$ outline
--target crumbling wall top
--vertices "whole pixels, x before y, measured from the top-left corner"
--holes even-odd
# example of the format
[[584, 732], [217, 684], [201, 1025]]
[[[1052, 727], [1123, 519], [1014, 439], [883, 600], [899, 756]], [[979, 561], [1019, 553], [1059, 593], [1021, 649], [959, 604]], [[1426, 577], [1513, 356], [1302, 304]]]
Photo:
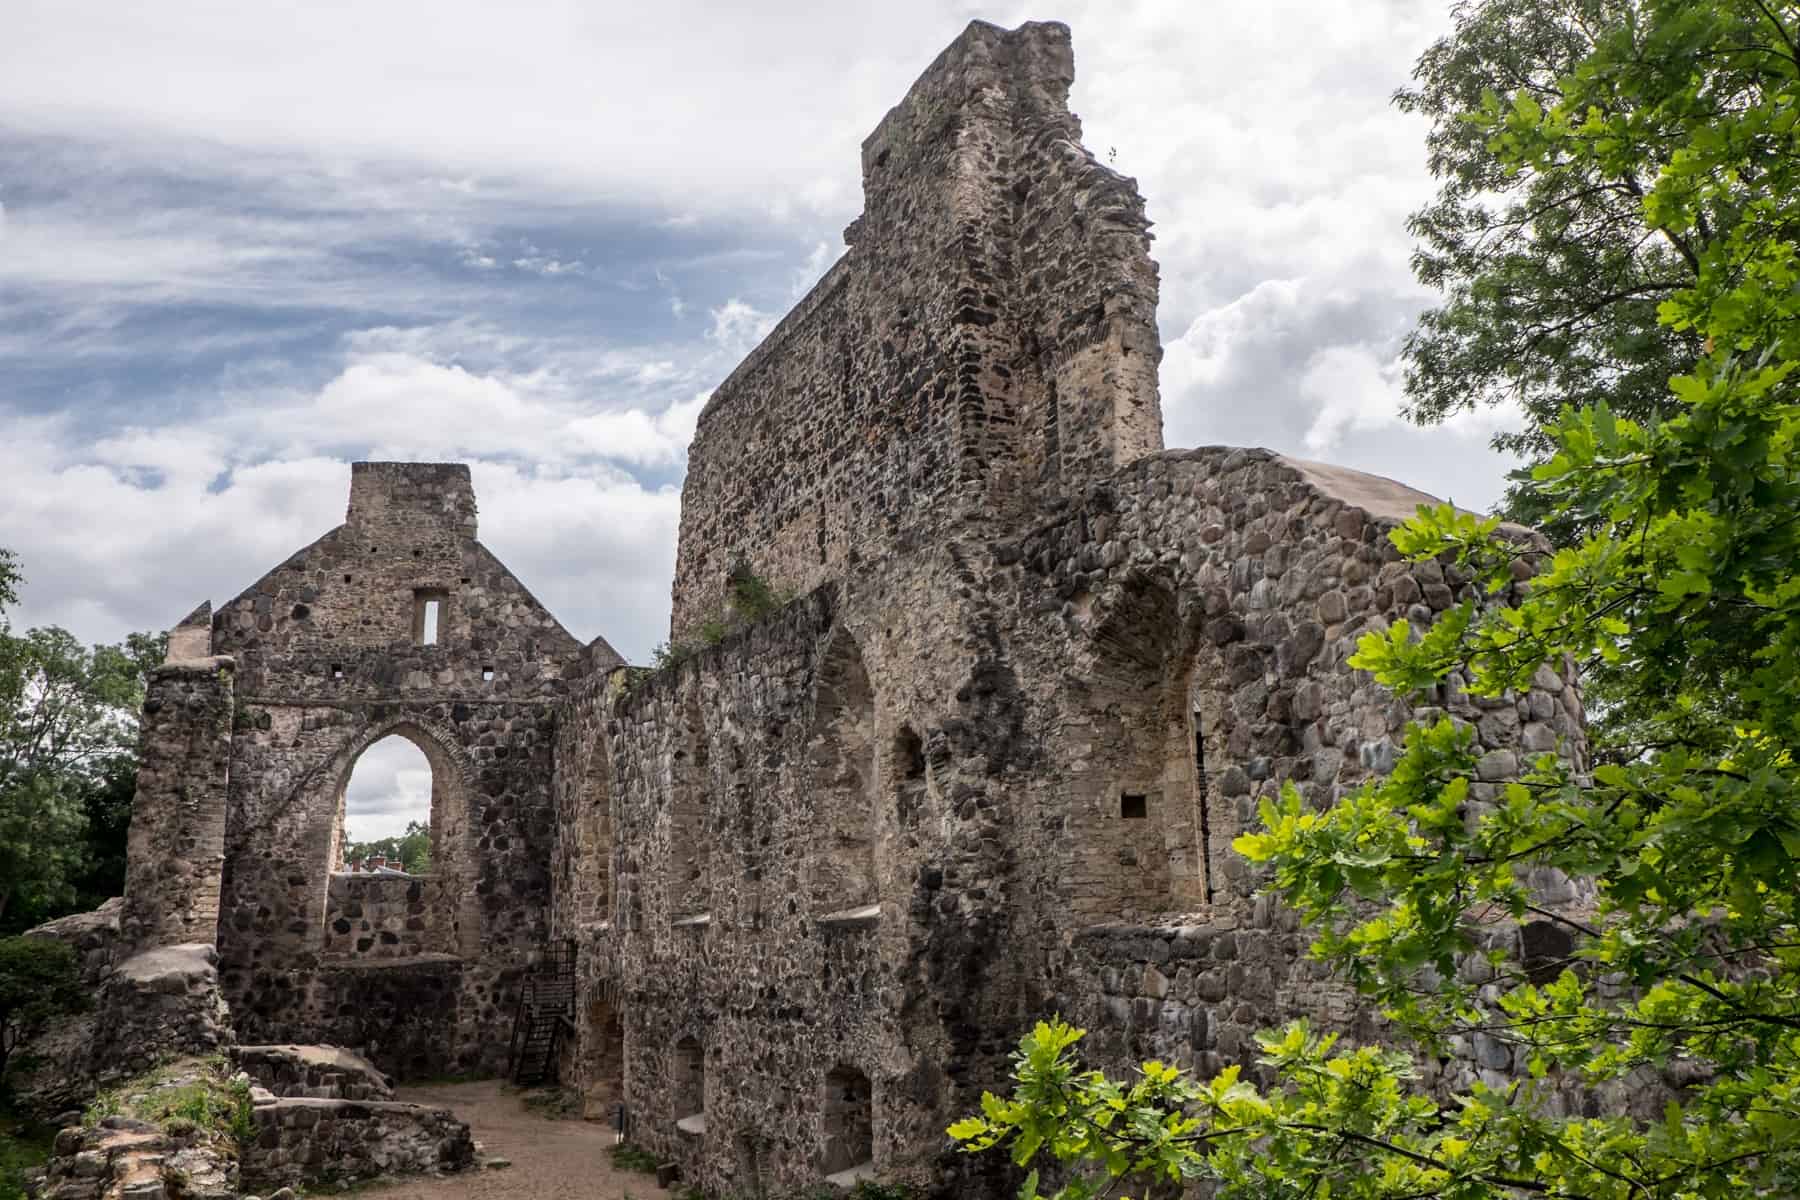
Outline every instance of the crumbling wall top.
[[401, 524], [441, 526], [471, 540], [477, 533], [477, 509], [469, 468], [463, 463], [377, 462], [353, 462], [347, 524], [366, 528]]

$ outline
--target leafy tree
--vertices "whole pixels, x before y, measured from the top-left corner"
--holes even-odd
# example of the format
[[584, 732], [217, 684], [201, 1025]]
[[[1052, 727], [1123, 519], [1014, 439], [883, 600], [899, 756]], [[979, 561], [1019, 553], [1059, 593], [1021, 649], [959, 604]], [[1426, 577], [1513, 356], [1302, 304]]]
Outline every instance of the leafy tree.
[[[1641, 0], [1465, 0], [1453, 9], [1454, 31], [1419, 58], [1412, 86], [1395, 94], [1398, 108], [1429, 118], [1428, 165], [1441, 184], [1434, 200], [1412, 216], [1408, 228], [1420, 240], [1412, 261], [1417, 278], [1445, 295], [1441, 305], [1425, 313], [1404, 347], [1409, 414], [1428, 424], [1482, 404], [1516, 404], [1526, 417], [1522, 431], [1496, 434], [1495, 447], [1540, 461], [1551, 453], [1549, 429], [1566, 403], [1583, 407], [1604, 401], [1615, 413], [1641, 420], [1672, 411], [1667, 379], [1692, 370], [1703, 351], [1700, 335], [1659, 321], [1658, 305], [1698, 278], [1700, 257], [1724, 221], [1717, 213], [1685, 230], [1651, 225], [1643, 198], [1680, 145], [1675, 138], [1652, 138], [1623, 170], [1581, 159], [1529, 162], [1494, 154], [1487, 125], [1472, 119], [1490, 94], [1519, 95], [1545, 107], [1557, 104], [1561, 82], [1605, 43], [1645, 18]], [[1517, 487], [1509, 498], [1511, 516], [1546, 524], [1560, 542], [1576, 532], [1567, 514], [1551, 514], [1536, 491]], [[1626, 88], [1610, 98], [1617, 113], [1634, 118], [1647, 106]]]
[[[1151, 1063], [1129, 1087], [1075, 1066], [1078, 1031], [1049, 1022], [1021, 1043], [1013, 1092], [950, 1130], [972, 1150], [1006, 1146], [1023, 1166], [1046, 1150], [1072, 1171], [1059, 1196], [1100, 1196], [1132, 1178], [1155, 1188], [1208, 1178], [1228, 1196], [1637, 1198], [1787, 1196], [1800, 1192], [1800, 576], [1800, 251], [1793, 203], [1800, 159], [1800, 12], [1762, 0], [1644, 0], [1543, 98], [1529, 85], [1486, 102], [1471, 122], [1502, 160], [1548, 174], [1570, 164], [1600, 180], [1642, 178], [1645, 227], [1694, 241], [1694, 281], [1661, 301], [1659, 320], [1701, 340], [1693, 370], [1674, 376], [1665, 414], [1634, 421], [1602, 402], [1544, 423], [1550, 454], [1531, 474], [1539, 501], [1584, 536], [1549, 556], [1522, 596], [1510, 588], [1513, 547], [1496, 541], [1494, 524], [1447, 508], [1425, 510], [1393, 539], [1409, 557], [1451, 559], [1486, 588], [1491, 603], [1451, 609], [1424, 633], [1401, 625], [1365, 636], [1352, 663], [1402, 693], [1453, 680], [1475, 695], [1499, 695], [1568, 660], [1604, 665], [1639, 741], [1584, 776], [1550, 754], [1503, 788], [1477, 783], [1471, 733], [1453, 718], [1413, 727], [1395, 771], [1320, 813], [1289, 787], [1235, 847], [1269, 871], [1274, 890], [1320, 932], [1314, 948], [1425, 1052], [1446, 1053], [1457, 1039], [1493, 1038], [1527, 1068], [1504, 1088], [1476, 1084], [1453, 1096], [1421, 1089], [1407, 1052], [1347, 1045], [1297, 1024], [1262, 1039], [1260, 1061], [1276, 1084], [1260, 1090], [1231, 1070], [1204, 1085]], [[1506, 931], [1536, 920], [1570, 936], [1570, 956], [1549, 966], [1521, 961]], [[1545, 906], [1530, 882], [1549, 867], [1592, 893], [1591, 912]], [[1611, 1088], [1615, 1102], [1597, 1116], [1569, 1115], [1556, 1090]], [[1672, 1080], [1653, 1120], [1632, 1115], [1615, 1097]]]
[[51, 938], [13, 937], [0, 938], [0, 1082], [4, 1081], [8, 1061], [14, 1050], [50, 1017], [81, 1008], [85, 1003], [75, 953], [66, 943]]
[[[15, 634], [0, 609], [0, 927], [22, 927], [57, 914], [76, 897], [76, 885], [93, 870], [97, 860], [122, 853], [123, 828], [118, 809], [122, 797], [128, 820], [129, 790], [125, 776], [135, 777], [135, 712], [142, 702], [145, 670], [161, 658], [161, 637], [134, 633], [122, 645], [86, 647], [61, 628], [46, 627]], [[13, 556], [0, 551], [0, 601], [15, 600], [19, 574]], [[89, 814], [104, 815], [104, 845], [89, 843]]]
[[344, 858], [347, 864], [378, 855], [400, 864], [402, 869], [409, 874], [428, 874], [431, 868], [429, 826], [417, 821], [410, 821], [401, 835], [348, 844], [345, 848]]

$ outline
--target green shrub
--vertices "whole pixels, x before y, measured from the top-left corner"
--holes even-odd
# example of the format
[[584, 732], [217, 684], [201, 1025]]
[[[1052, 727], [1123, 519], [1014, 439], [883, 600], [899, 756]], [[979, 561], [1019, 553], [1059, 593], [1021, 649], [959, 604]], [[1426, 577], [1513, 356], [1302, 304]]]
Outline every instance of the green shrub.
[[611, 1157], [613, 1165], [619, 1169], [654, 1174], [661, 1163], [661, 1159], [653, 1153], [632, 1143], [620, 1141], [611, 1148]]
[[88, 1000], [82, 988], [76, 954], [66, 943], [48, 937], [0, 937], [0, 1080], [4, 1079], [8, 1060], [14, 1050], [50, 1018], [85, 1007]]

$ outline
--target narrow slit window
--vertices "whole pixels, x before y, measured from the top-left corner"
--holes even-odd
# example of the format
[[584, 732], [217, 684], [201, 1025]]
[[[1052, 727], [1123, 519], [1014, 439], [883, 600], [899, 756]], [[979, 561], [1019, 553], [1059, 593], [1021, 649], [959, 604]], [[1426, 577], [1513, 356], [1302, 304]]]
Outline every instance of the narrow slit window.
[[1200, 845], [1200, 860], [1202, 864], [1205, 897], [1208, 904], [1214, 903], [1216, 893], [1212, 856], [1212, 835], [1208, 799], [1208, 783], [1205, 756], [1205, 733], [1203, 713], [1194, 710], [1192, 719], [1194, 767], [1197, 790], [1197, 802]]
[[1120, 815], [1124, 819], [1147, 819], [1147, 796], [1143, 794], [1126, 793], [1121, 795]]
[[441, 644], [445, 595], [442, 591], [419, 590], [414, 593], [413, 633], [415, 644], [424, 646]]

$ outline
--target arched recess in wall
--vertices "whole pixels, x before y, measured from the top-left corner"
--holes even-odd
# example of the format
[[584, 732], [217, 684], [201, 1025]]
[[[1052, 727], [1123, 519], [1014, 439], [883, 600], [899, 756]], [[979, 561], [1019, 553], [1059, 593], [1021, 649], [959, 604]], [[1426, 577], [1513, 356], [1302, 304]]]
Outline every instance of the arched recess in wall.
[[1162, 913], [1202, 907], [1205, 902], [1201, 808], [1193, 757], [1187, 682], [1189, 652], [1194, 638], [1180, 614], [1175, 592], [1162, 582], [1139, 577], [1127, 580], [1106, 597], [1083, 651], [1080, 673], [1089, 685], [1088, 701], [1063, 734], [1070, 768], [1065, 776], [1067, 825], [1071, 849], [1070, 900], [1076, 916], [1089, 921], [1141, 920]]
[[824, 1147], [821, 1165], [824, 1175], [836, 1175], [873, 1162], [873, 1088], [867, 1075], [855, 1067], [839, 1063], [826, 1074], [823, 1102]]
[[705, 1072], [704, 1049], [698, 1038], [688, 1035], [679, 1040], [674, 1047], [670, 1063], [669, 1093], [674, 1114], [678, 1125], [684, 1132], [703, 1133], [705, 1108]]
[[[422, 722], [408, 719], [385, 723], [362, 732], [333, 760], [331, 801], [318, 823], [321, 888], [321, 955], [329, 959], [346, 960], [406, 958], [426, 954], [471, 954], [478, 948], [480, 936], [476, 892], [479, 870], [473, 851], [473, 765], [452, 737]], [[346, 798], [356, 766], [373, 747], [391, 738], [402, 738], [421, 751], [430, 769], [429, 865], [423, 872], [347, 870], [344, 862]]]
[[624, 1074], [625, 1060], [623, 1027], [616, 989], [609, 981], [595, 986], [587, 1001], [584, 1026], [580, 1032], [579, 1085], [581, 1089], [584, 1116], [591, 1120], [611, 1120], [615, 1106], [624, 1100]]
[[1256, 886], [1247, 864], [1231, 850], [1231, 843], [1255, 818], [1256, 802], [1298, 771], [1294, 732], [1285, 714], [1292, 692], [1273, 676], [1273, 648], [1247, 640], [1243, 621], [1215, 599], [1207, 616], [1198, 595], [1181, 595], [1171, 582], [1137, 576], [1125, 580], [1103, 600], [1085, 649], [1082, 673], [1090, 682], [1089, 728], [1070, 732], [1090, 749], [1070, 776], [1073, 908], [1087, 920], [1142, 920], [1163, 913], [1186, 912], [1247, 900]]
[[854, 641], [840, 630], [831, 638], [822, 657], [815, 690], [813, 721], [807, 747], [809, 790], [813, 803], [813, 846], [807, 861], [807, 901], [814, 914], [846, 913], [878, 903], [877, 842], [880, 828], [878, 794], [879, 767], [875, 738], [875, 699], [863, 658]]
[[669, 753], [668, 782], [668, 843], [666, 885], [669, 918], [675, 921], [691, 920], [710, 913], [712, 901], [709, 856], [711, 840], [708, 826], [710, 767], [708, 746], [697, 694], [690, 692], [680, 704], [680, 716]]
[[574, 817], [572, 877], [573, 893], [572, 909], [578, 922], [599, 922], [611, 919], [613, 908], [613, 857], [614, 835], [609, 748], [604, 737], [597, 737], [590, 750]]

